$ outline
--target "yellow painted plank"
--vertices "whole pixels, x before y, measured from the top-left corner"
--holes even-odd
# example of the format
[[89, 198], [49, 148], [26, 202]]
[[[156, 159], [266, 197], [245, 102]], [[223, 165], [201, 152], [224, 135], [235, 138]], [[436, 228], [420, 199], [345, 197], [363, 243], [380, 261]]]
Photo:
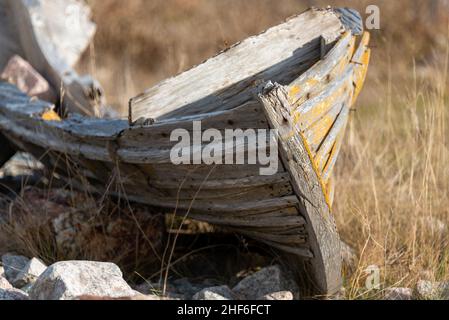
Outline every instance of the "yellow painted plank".
[[41, 115], [41, 119], [45, 121], [61, 121], [61, 119], [58, 114], [54, 111], [52, 110], [48, 110], [50, 111], [47, 111]]

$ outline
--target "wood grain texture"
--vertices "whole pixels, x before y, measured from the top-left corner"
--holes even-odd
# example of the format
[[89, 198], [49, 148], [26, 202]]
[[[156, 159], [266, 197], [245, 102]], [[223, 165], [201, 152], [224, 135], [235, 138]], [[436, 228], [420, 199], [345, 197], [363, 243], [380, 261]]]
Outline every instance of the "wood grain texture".
[[331, 213], [329, 204], [323, 192], [323, 186], [320, 178], [320, 174], [315, 166], [313, 158], [302, 134], [297, 128], [291, 115], [292, 108], [289, 103], [288, 92], [283, 86], [276, 84], [266, 87], [266, 91], [259, 96], [272, 127], [278, 129], [282, 162], [289, 172], [294, 183], [295, 192], [300, 201], [302, 214], [306, 218], [309, 243], [314, 256], [311, 261], [313, 271], [312, 280], [315, 286], [316, 292], [335, 293], [341, 286], [341, 267], [340, 242], [334, 219]]
[[[177, 117], [182, 115], [217, 111], [233, 108], [251, 100], [258, 84], [270, 80], [285, 84], [292, 82], [297, 76], [308, 69], [321, 58], [321, 40], [324, 35], [330, 43], [338, 39], [344, 29], [337, 15], [331, 10], [323, 10], [313, 9], [290, 19], [283, 24], [270, 29], [258, 36], [249, 38], [196, 67], [173, 78], [166, 80], [131, 100], [130, 118], [133, 122], [140, 117], [157, 119], [162, 118]], [[170, 94], [177, 91], [176, 95]]]

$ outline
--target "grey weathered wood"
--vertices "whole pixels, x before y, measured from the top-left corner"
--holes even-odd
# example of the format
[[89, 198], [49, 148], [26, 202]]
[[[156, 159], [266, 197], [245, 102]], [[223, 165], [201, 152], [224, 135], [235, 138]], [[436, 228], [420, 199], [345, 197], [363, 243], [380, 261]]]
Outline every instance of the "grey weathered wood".
[[347, 30], [351, 31], [353, 35], [361, 35], [363, 32], [364, 28], [363, 19], [359, 12], [351, 8], [335, 8], [334, 10], [339, 16]]
[[291, 115], [292, 108], [288, 100], [288, 94], [283, 86], [275, 85], [259, 96], [272, 127], [279, 130], [280, 151], [283, 163], [291, 175], [296, 194], [300, 200], [302, 213], [306, 219], [308, 234], [313, 240], [309, 241], [314, 256], [311, 262], [313, 266], [313, 282], [319, 292], [333, 293], [340, 289], [341, 283], [341, 263], [339, 235], [325, 195], [319, 174], [314, 165], [314, 161], [305, 144], [302, 135], [297, 129]]
[[[253, 88], [257, 87], [258, 83], [270, 80], [285, 84], [291, 83], [299, 74], [305, 71], [321, 58], [321, 37], [325, 36], [330, 41], [336, 41], [344, 29], [340, 20], [332, 10], [322, 10], [312, 9], [273, 28], [258, 36], [249, 38], [200, 65], [174, 78], [166, 80], [142, 94], [132, 99], [130, 111], [130, 119], [135, 120], [141, 117], [158, 119], [205, 112], [210, 112], [232, 108], [252, 99]], [[176, 95], [168, 94], [175, 91]]]

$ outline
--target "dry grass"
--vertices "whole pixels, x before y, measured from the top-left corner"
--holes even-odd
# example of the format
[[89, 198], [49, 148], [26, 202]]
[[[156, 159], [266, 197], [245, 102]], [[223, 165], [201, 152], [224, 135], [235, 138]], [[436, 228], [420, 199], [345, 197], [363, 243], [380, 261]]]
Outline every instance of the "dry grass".
[[[366, 266], [377, 265], [381, 270], [382, 288], [393, 286], [414, 286], [417, 280], [423, 277], [438, 280], [449, 280], [448, 232], [449, 218], [449, 128], [448, 86], [449, 30], [447, 10], [440, 10], [438, 16], [429, 16], [427, 2], [406, 0], [388, 1], [375, 1], [382, 10], [381, 31], [373, 31], [373, 57], [369, 76], [357, 110], [353, 115], [345, 146], [336, 171], [337, 189], [335, 204], [335, 214], [342, 238], [355, 248], [360, 257], [359, 266], [354, 274], [345, 279], [347, 291], [352, 299], [379, 297], [379, 291], [367, 292], [364, 286]], [[89, 53], [84, 57], [81, 69], [92, 73], [105, 85], [109, 101], [119, 109], [125, 108], [128, 99], [162, 79], [185, 70], [231, 44], [279, 22], [290, 15], [300, 12], [310, 4], [327, 5], [324, 1], [216, 0], [87, 0], [93, 7], [94, 17], [99, 26], [97, 38]], [[370, 1], [342, 1], [329, 4], [353, 6], [363, 12]], [[445, 223], [446, 227], [440, 230], [434, 221]]]

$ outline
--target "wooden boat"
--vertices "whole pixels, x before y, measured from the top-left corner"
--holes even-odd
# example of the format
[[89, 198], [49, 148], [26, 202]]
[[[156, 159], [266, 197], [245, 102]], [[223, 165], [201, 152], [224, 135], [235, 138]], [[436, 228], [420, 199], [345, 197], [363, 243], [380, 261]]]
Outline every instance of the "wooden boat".
[[[194, 68], [161, 83], [130, 101], [128, 119], [102, 119], [72, 114], [64, 120], [52, 115], [55, 107], [49, 103], [32, 100], [9, 83], [0, 83], [0, 130], [19, 147], [35, 155], [54, 173], [69, 180], [78, 187], [165, 209], [170, 212], [218, 225], [269, 245], [286, 256], [298, 270], [314, 294], [332, 294], [339, 290], [341, 283], [340, 241], [332, 213], [333, 184], [332, 174], [342, 143], [350, 112], [362, 87], [367, 70], [370, 54], [368, 33], [362, 33], [362, 20], [355, 11], [348, 9], [311, 9], [257, 36], [249, 38]], [[200, 161], [190, 164], [174, 165], [171, 155], [178, 142], [170, 139], [174, 130], [181, 129], [194, 136], [193, 124], [201, 120], [201, 133], [211, 128], [222, 132], [226, 129], [275, 129], [279, 164], [273, 175], [261, 175], [262, 164], [206, 164]], [[195, 159], [205, 146], [205, 141], [190, 148], [189, 159]], [[267, 148], [263, 143], [252, 144], [242, 140], [248, 150]], [[233, 148], [224, 150], [224, 155], [235, 152]]]

